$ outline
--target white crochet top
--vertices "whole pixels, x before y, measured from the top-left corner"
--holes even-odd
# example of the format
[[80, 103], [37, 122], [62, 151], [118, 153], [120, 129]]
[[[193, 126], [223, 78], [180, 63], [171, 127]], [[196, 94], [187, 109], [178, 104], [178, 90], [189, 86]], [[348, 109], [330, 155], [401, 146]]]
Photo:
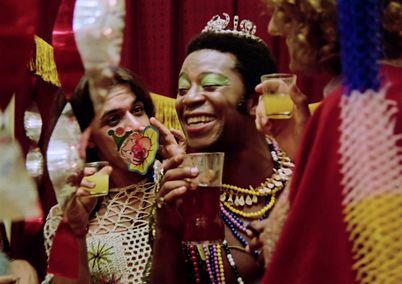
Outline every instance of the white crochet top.
[[[148, 259], [151, 253], [151, 248], [148, 242], [148, 221], [155, 198], [154, 183], [145, 180], [137, 184], [124, 188], [110, 189], [109, 195], [105, 196], [99, 209], [89, 223], [89, 230], [86, 238], [87, 242], [89, 268], [91, 273], [92, 283], [98, 283], [109, 282], [114, 279], [121, 283], [141, 283], [141, 279]], [[59, 223], [62, 218], [62, 212], [57, 205], [51, 209], [47, 218], [44, 230], [46, 251], [48, 256], [50, 249], [53, 237]], [[43, 283], [47, 283], [52, 279], [53, 275], [48, 275]]]

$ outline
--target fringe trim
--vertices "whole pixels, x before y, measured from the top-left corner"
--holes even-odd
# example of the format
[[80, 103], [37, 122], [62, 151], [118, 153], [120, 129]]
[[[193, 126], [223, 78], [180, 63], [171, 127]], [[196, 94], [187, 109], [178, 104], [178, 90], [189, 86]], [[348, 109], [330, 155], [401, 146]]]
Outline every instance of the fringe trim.
[[35, 58], [32, 58], [29, 63], [29, 69], [45, 81], [57, 87], [61, 87], [61, 83], [58, 76], [56, 65], [54, 58], [53, 47], [41, 38], [35, 35], [35, 45], [36, 47]]
[[155, 107], [155, 113], [156, 118], [160, 121], [168, 128], [173, 128], [178, 130], [182, 130], [176, 111], [175, 106], [175, 99], [157, 94], [155, 93], [151, 93], [151, 97], [154, 103]]

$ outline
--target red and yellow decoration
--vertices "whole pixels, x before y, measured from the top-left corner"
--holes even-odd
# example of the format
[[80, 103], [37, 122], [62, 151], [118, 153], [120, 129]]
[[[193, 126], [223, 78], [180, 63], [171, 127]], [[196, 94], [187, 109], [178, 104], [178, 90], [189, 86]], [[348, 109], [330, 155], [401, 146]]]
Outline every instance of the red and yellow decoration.
[[148, 172], [149, 166], [153, 164], [159, 147], [159, 131], [154, 127], [150, 125], [144, 129], [143, 133], [136, 132], [131, 130], [127, 131], [120, 127], [115, 130], [111, 129], [107, 133], [112, 136], [117, 146], [117, 149], [120, 155], [128, 164], [128, 170], [134, 172], [144, 175]]

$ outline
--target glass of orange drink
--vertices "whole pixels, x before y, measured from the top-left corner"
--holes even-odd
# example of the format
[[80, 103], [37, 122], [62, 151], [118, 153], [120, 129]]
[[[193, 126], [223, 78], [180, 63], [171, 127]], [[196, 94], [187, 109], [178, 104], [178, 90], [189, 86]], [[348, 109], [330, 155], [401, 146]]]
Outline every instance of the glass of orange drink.
[[263, 89], [263, 100], [265, 108], [265, 112], [268, 117], [274, 119], [287, 119], [291, 117], [292, 113], [293, 106], [293, 102], [290, 96], [290, 90], [292, 85], [296, 83], [296, 75], [288, 73], [275, 73], [271, 74], [268, 74], [261, 76], [261, 82], [265, 82]]
[[88, 189], [88, 192], [89, 190], [91, 196], [103, 196], [108, 194], [109, 190], [109, 174], [105, 171], [101, 171], [104, 167], [109, 165], [110, 164], [106, 161], [99, 161], [95, 162], [85, 163], [85, 167], [95, 168], [95, 170], [96, 170], [94, 174], [89, 176], [85, 176], [84, 179], [87, 181], [95, 183], [95, 187]]

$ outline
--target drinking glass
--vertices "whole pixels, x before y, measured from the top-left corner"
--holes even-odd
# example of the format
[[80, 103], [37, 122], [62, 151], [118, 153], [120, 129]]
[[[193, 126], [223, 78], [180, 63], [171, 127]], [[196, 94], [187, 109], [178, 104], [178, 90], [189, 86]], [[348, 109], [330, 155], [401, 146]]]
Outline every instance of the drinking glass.
[[89, 191], [91, 196], [103, 196], [108, 194], [109, 190], [109, 174], [104, 171], [101, 171], [101, 169], [110, 164], [106, 161], [99, 161], [95, 162], [86, 163], [84, 167], [88, 167], [95, 168], [95, 174], [88, 176], [83, 177], [86, 181], [93, 182], [95, 183], [95, 187], [87, 190]]
[[288, 73], [275, 73], [271, 74], [261, 75], [261, 82], [265, 82], [263, 89], [263, 93], [262, 98], [264, 103], [266, 115], [270, 118], [277, 119], [287, 119], [291, 117], [292, 113], [293, 106], [293, 102], [290, 96], [290, 89], [291, 85], [296, 83], [296, 75]]
[[222, 178], [224, 159], [224, 152], [212, 152], [208, 153], [197, 153], [187, 154], [182, 165], [189, 167], [197, 167], [199, 170], [199, 175], [190, 181], [198, 185], [195, 190], [188, 190], [183, 199], [184, 231], [183, 241], [197, 242], [208, 241], [219, 241], [224, 239], [224, 225], [220, 215], [220, 191], [222, 183]]

